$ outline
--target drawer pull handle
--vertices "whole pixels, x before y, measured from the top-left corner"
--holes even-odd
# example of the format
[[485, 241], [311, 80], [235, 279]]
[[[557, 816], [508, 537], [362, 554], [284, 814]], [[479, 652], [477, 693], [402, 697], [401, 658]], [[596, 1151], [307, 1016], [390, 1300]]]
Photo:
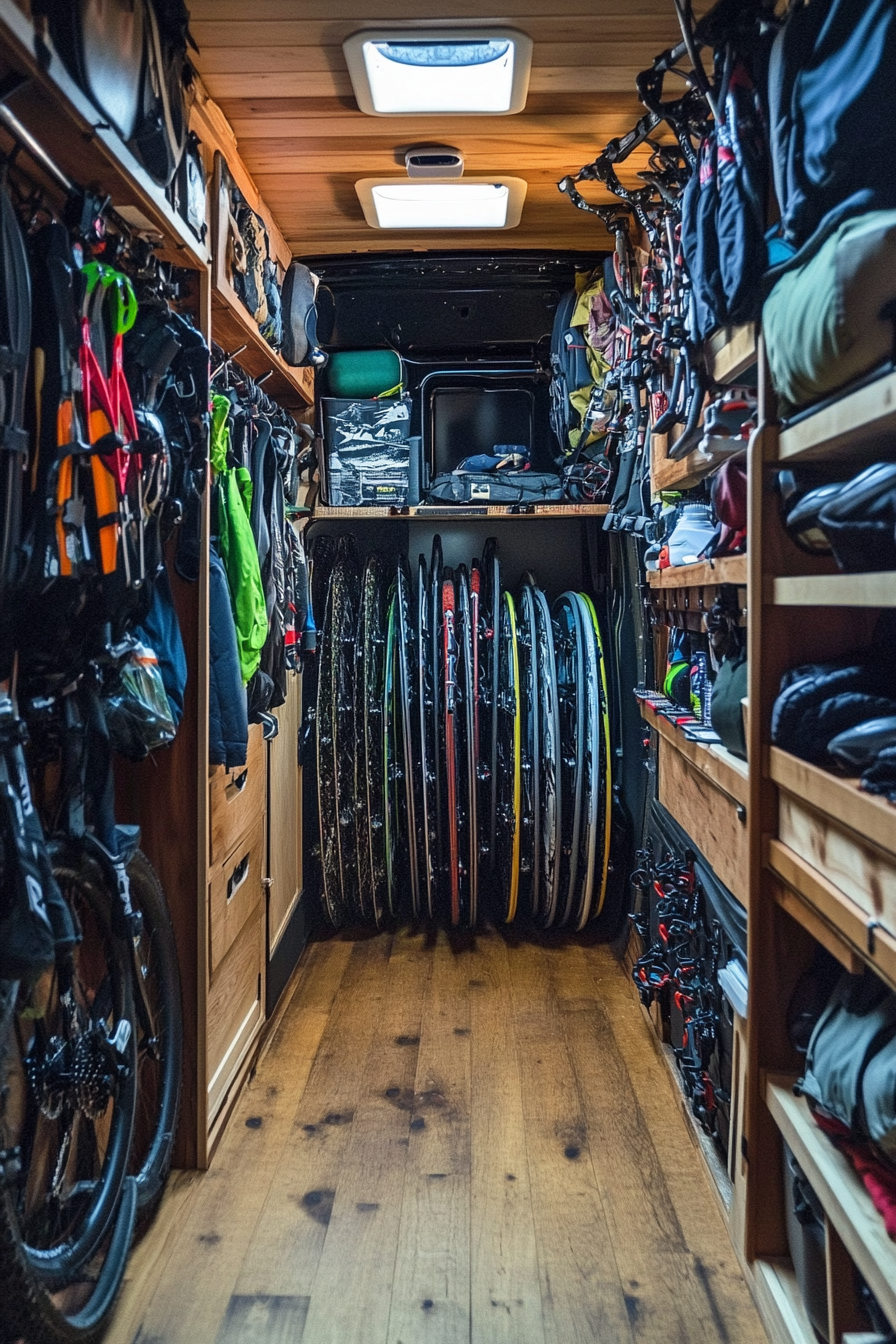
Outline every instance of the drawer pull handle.
[[233, 799], [241, 794], [245, 788], [248, 781], [248, 767], [246, 767], [227, 784], [225, 791], [228, 801], [233, 801]]
[[236, 866], [230, 876], [227, 883], [227, 901], [230, 902], [237, 891], [247, 880], [249, 873], [249, 865], [250, 855], [247, 853]]

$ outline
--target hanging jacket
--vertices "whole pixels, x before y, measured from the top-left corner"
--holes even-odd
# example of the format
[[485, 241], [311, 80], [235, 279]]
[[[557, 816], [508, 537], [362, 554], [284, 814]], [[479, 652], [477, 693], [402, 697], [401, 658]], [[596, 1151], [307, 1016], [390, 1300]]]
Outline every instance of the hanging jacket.
[[209, 764], [223, 765], [230, 769], [246, 765], [248, 744], [248, 720], [246, 691], [242, 679], [236, 633], [227, 578], [224, 567], [213, 542], [209, 552], [209, 614], [210, 636], [209, 685]]
[[211, 457], [216, 484], [218, 543], [221, 558], [227, 577], [236, 632], [242, 680], [247, 684], [258, 668], [261, 654], [268, 632], [266, 605], [257, 551], [250, 521], [252, 502], [252, 480], [248, 469], [229, 465], [230, 435], [228, 425], [231, 403], [227, 397], [215, 393], [212, 398], [212, 436]]

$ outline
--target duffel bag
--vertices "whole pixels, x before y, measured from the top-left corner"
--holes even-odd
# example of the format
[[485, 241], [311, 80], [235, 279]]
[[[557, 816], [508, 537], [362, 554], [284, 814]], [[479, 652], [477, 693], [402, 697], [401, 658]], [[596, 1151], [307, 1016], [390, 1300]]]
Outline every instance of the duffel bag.
[[891, 358], [893, 352], [896, 293], [896, 209], [876, 211], [845, 220], [808, 262], [780, 276], [764, 305], [762, 319], [773, 383], [782, 400], [784, 414], [831, 394]]
[[564, 493], [559, 476], [553, 473], [546, 473], [502, 471], [488, 473], [460, 472], [444, 473], [435, 477], [426, 496], [428, 502], [455, 504], [479, 503], [486, 504], [514, 504], [564, 500]]

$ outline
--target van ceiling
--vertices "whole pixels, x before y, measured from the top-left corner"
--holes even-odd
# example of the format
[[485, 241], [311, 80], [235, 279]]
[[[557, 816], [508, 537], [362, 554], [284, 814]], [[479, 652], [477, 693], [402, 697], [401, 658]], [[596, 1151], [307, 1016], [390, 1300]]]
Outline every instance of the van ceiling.
[[[635, 93], [635, 78], [661, 51], [681, 40], [672, 0], [509, 0], [505, 11], [486, 14], [477, 0], [214, 0], [191, 0], [192, 31], [201, 52], [194, 58], [205, 85], [232, 124], [244, 160], [295, 255], [414, 249], [502, 248], [587, 249], [607, 247], [608, 237], [599, 220], [575, 208], [557, 189], [557, 180], [594, 158], [611, 138], [626, 133], [643, 111]], [[440, 20], [474, 26], [507, 25], [526, 32], [535, 43], [528, 101], [523, 113], [503, 116], [374, 117], [357, 109], [342, 49], [343, 39], [362, 28], [410, 20], [431, 28]], [[521, 224], [512, 230], [383, 232], [367, 227], [353, 185], [360, 177], [404, 175], [404, 148], [425, 141], [439, 141], [461, 149], [469, 175], [516, 175], [529, 183]], [[632, 186], [647, 157], [643, 150], [632, 154], [619, 176]], [[595, 202], [612, 199], [601, 187], [587, 186], [582, 193]]]

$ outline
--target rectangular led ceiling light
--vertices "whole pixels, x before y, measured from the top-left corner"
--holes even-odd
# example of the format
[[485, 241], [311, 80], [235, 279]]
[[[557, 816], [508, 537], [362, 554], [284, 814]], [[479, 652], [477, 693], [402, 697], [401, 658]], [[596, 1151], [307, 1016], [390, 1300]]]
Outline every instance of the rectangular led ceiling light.
[[358, 105], [363, 112], [376, 115], [439, 114], [500, 115], [518, 112], [525, 106], [533, 42], [526, 35], [511, 29], [437, 29], [364, 30], [345, 40], [343, 48]]
[[356, 189], [368, 225], [380, 229], [504, 229], [519, 225], [527, 185], [524, 180], [515, 178], [425, 181], [394, 178], [390, 179], [364, 179], [356, 183]]

